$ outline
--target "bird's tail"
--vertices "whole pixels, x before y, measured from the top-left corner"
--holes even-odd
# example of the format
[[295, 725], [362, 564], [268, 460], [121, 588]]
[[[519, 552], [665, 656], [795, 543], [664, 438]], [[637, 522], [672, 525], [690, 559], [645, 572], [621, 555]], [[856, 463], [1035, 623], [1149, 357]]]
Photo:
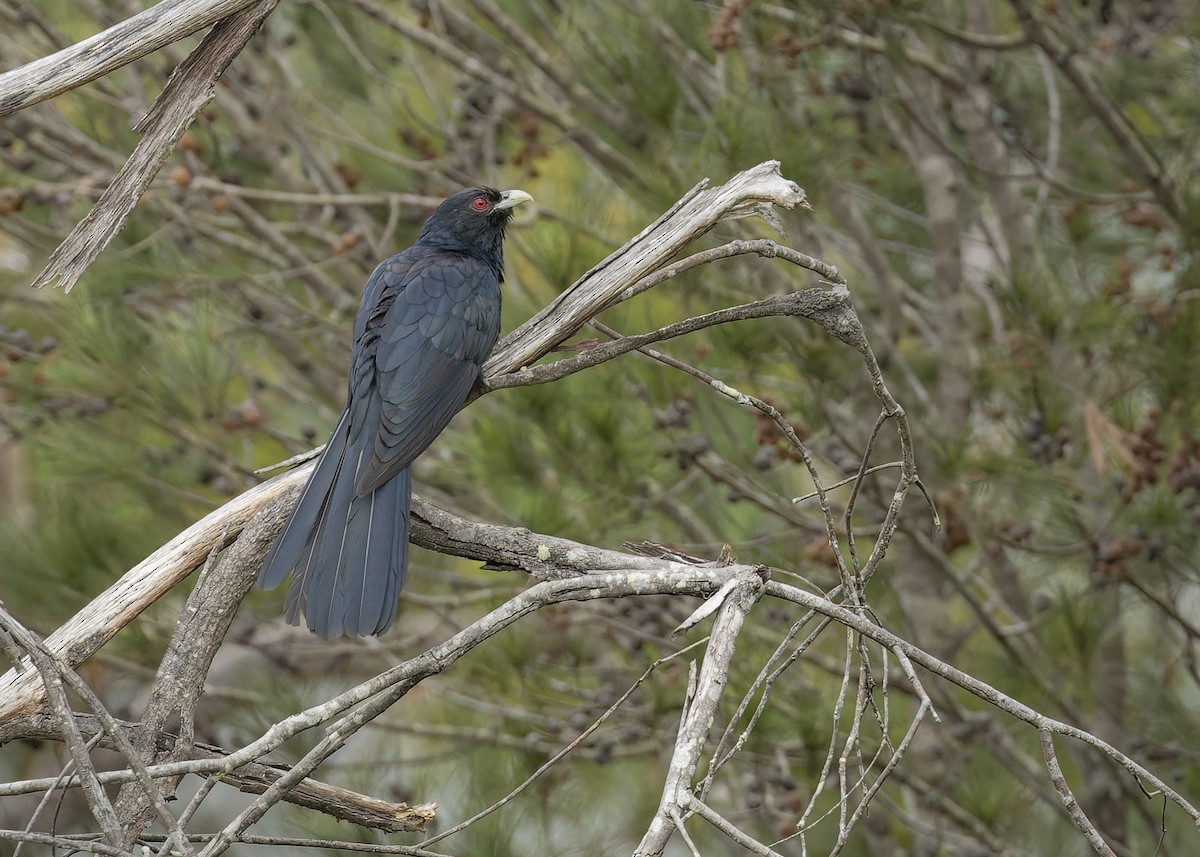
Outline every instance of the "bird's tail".
[[407, 468], [374, 491], [359, 497], [354, 490], [360, 471], [370, 458], [370, 449], [349, 442], [349, 416], [343, 414], [280, 536], [265, 559], [259, 578], [260, 588], [273, 588], [294, 570], [286, 601], [288, 622], [298, 624], [302, 613], [310, 629], [321, 637], [380, 634], [389, 629], [395, 617], [398, 595], [406, 576], [411, 480]]

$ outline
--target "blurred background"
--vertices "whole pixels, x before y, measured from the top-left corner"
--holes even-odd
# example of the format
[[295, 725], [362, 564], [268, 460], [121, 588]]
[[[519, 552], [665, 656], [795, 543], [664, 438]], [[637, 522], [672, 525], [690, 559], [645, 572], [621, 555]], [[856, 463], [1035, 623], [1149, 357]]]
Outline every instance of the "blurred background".
[[[717, 182], [769, 158], [806, 190], [814, 211], [782, 213], [787, 244], [840, 267], [891, 388], [912, 418], [920, 472], [944, 520], [939, 534], [919, 497], [911, 494], [900, 533], [868, 594], [882, 625], [1049, 715], [1078, 724], [1136, 757], [1193, 799], [1200, 795], [1200, 613], [1198, 609], [1199, 459], [1200, 9], [1171, 0], [855, 0], [851, 2], [474, 0], [465, 3], [287, 0], [241, 55], [115, 241], [70, 293], [27, 288], [51, 252], [89, 208], [138, 141], [131, 129], [198, 37], [165, 48], [97, 82], [11, 116], [0, 125], [0, 598], [26, 625], [47, 634], [143, 557], [208, 512], [261, 480], [253, 471], [323, 443], [343, 402], [351, 324], [364, 278], [380, 259], [409, 245], [434, 204], [457, 187], [480, 182], [530, 191], [538, 203], [510, 228], [503, 331], [511, 330], [706, 176]], [[789, 502], [812, 486], [776, 429], [682, 374], [633, 355], [546, 386], [504, 390], [475, 401], [416, 465], [416, 492], [460, 514], [609, 547], [648, 539], [711, 559], [728, 543], [739, 560], [766, 564], [826, 588], [836, 584], [819, 508]], [[601, 714], [654, 660], [682, 646], [665, 635], [696, 605], [657, 598], [545, 609], [421, 686], [318, 772], [323, 779], [393, 800], [436, 801], [445, 827], [499, 798]], [[928, 680], [942, 725], [927, 724], [843, 854], [1068, 855], [1090, 853], [1045, 778], [1035, 733], [962, 693]], [[218, 657], [197, 725], [198, 739], [239, 747], [276, 720], [426, 648], [520, 590], [526, 578], [416, 550], [396, 629], [380, 640], [322, 643], [282, 623], [282, 592], [252, 593]], [[450, 855], [628, 854], [653, 813], [688, 674], [682, 658], [664, 667], [584, 746], [507, 808], [443, 843]], [[662, 349], [781, 409], [833, 481], [856, 472], [879, 408], [856, 353], [795, 318], [709, 328]], [[812, 795], [829, 742], [846, 638], [830, 631], [785, 676], [744, 752], [726, 769], [712, 802], [764, 842], [788, 837]], [[1191, 822], [1096, 754], [1059, 746], [1076, 794], [1120, 854], [1195, 854]], [[631, 334], [726, 306], [817, 284], [793, 267], [745, 256], [692, 271], [604, 315], [606, 324]], [[127, 18], [144, 4], [114, 0], [16, 0], [0, 5], [0, 64], [11, 69]], [[136, 720], [186, 591], [165, 598], [84, 667], [116, 715]], [[743, 693], [791, 619], [764, 600], [752, 615], [730, 685]], [[255, 830], [376, 841], [375, 834], [282, 806]], [[4, 781], [57, 773], [64, 748], [16, 741], [0, 751]], [[856, 535], [869, 541], [890, 498], [895, 474], [871, 476], [856, 509]], [[724, 224], [705, 243], [778, 234], [760, 219]], [[206, 830], [248, 799], [229, 789], [196, 820]], [[0, 826], [24, 827], [37, 800], [0, 803]], [[808, 833], [809, 850], [826, 854], [837, 836], [836, 814]], [[689, 828], [706, 854], [742, 853], [699, 825]], [[76, 795], [59, 810], [58, 830], [87, 822]]]

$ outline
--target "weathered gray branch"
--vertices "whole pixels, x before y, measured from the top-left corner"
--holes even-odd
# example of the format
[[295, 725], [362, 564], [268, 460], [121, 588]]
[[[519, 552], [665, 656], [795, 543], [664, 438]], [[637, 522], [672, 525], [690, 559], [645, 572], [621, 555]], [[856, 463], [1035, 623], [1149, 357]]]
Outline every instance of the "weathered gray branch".
[[[304, 468], [298, 468], [248, 491], [208, 515], [145, 559], [44, 640], [46, 648], [69, 666], [77, 666], [93, 654], [133, 619], [201, 565], [212, 551], [221, 549], [236, 537], [251, 518], [291, 489], [298, 490], [307, 472]], [[0, 722], [31, 711], [41, 704], [44, 693], [36, 670], [14, 668], [0, 676]]]
[[[580, 280], [537, 317], [544, 319], [539, 325], [524, 324], [505, 339], [488, 365], [493, 375], [514, 360], [537, 360], [567, 338], [590, 317], [652, 271], [644, 258], [666, 262], [723, 218], [753, 213], [765, 199], [777, 199], [784, 205], [804, 204], [803, 190], [780, 176], [777, 162], [769, 161], [734, 176], [725, 184], [706, 191], [693, 190], [652, 225]], [[202, 564], [211, 550], [225, 548], [260, 510], [268, 510], [278, 526], [312, 466], [311, 462], [258, 486], [205, 517], [138, 565], [45, 640], [48, 648], [72, 667], [82, 663], [142, 611]], [[36, 674], [11, 670], [0, 677], [0, 721], [31, 711], [43, 698]], [[416, 544], [453, 553], [446, 543], [458, 541], [460, 549], [470, 551], [484, 540], [472, 541], [461, 534], [439, 531], [416, 526], [413, 535]], [[523, 554], [516, 550], [505, 557], [475, 557], [487, 562], [516, 565]], [[417, 516], [429, 506], [416, 505]], [[711, 210], [696, 200], [707, 200]]]
[[[434, 816], [434, 807], [383, 800], [309, 778], [290, 789], [284, 799], [288, 803], [321, 812], [333, 818], [389, 833], [422, 831]], [[211, 745], [195, 743], [186, 759], [149, 765], [147, 769], [152, 777], [168, 779], [190, 774], [206, 775], [220, 770], [221, 782], [248, 794], [261, 794], [288, 771], [287, 767], [251, 762], [229, 769], [228, 753]], [[39, 713], [7, 722], [0, 728], [0, 745], [16, 737], [39, 740], [61, 740], [61, 734], [51, 715]], [[0, 784], [0, 798], [42, 792], [56, 788], [74, 788], [79, 786], [79, 777], [47, 777]], [[76, 714], [81, 734], [90, 740], [101, 736], [100, 746], [112, 750], [117, 749], [116, 743], [105, 735], [103, 727], [94, 715]], [[138, 780], [138, 772], [127, 770], [97, 772], [96, 778], [101, 785], [126, 784]], [[154, 731], [142, 724], [121, 724], [128, 743], [139, 742]], [[159, 734], [158, 741], [171, 740], [170, 736]]]
[[763, 592], [763, 578], [751, 571], [738, 578], [732, 578], [733, 585], [722, 593], [726, 596], [714, 623], [694, 692], [684, 703], [684, 709], [658, 809], [644, 837], [634, 852], [634, 857], [656, 857], [663, 853], [673, 831], [678, 829], [682, 832], [682, 813], [688, 810], [692, 785], [701, 754], [708, 743], [709, 737], [726, 684], [738, 634], [750, 609]]
[[1060, 766], [1054, 746], [1052, 729], [1041, 727], [1039, 733], [1043, 756], [1052, 782], [1066, 812], [1083, 834], [1095, 852], [1103, 857], [1115, 857], [1115, 853], [1107, 844], [1097, 829], [1080, 806], [1068, 784]]
[[[254, 584], [259, 559], [269, 549], [271, 537], [260, 528], [245, 529], [229, 549], [222, 552], [218, 561], [215, 549], [211, 554], [194, 589], [188, 598], [159, 667], [142, 720], [139, 741], [129, 745], [130, 754], [136, 754], [141, 764], [192, 758], [195, 739], [194, 722], [195, 710], [204, 689], [213, 658], [223, 642], [242, 600]], [[176, 781], [151, 785], [141, 783], [125, 785], [117, 796], [116, 809], [126, 846], [131, 848], [152, 818], [155, 801], [173, 794]], [[178, 737], [168, 746], [161, 746], [160, 738], [171, 722], [177, 722]]]
[[839, 605], [794, 586], [772, 580], [766, 584], [766, 594], [788, 600], [826, 616], [848, 627], [939, 677], [969, 692], [984, 702], [1038, 729], [1070, 737], [1087, 745], [1113, 759], [1134, 777], [1147, 782], [1181, 808], [1200, 830], [1200, 810], [1160, 778], [1113, 746], [1083, 729], [1049, 717], [980, 680], [942, 661], [895, 634], [871, 622], [858, 612]]
[[768, 161], [736, 175], [723, 185], [706, 189], [706, 183], [701, 183], [666, 213], [623, 246], [586, 273], [546, 307], [503, 339], [483, 368], [488, 377], [516, 371], [531, 364], [581, 329], [591, 318], [620, 300], [623, 292], [665, 264], [685, 247], [724, 220], [761, 212], [764, 203], [788, 208], [807, 207], [805, 193], [799, 186], [779, 175], [779, 162]]
[[257, 0], [164, 0], [152, 7], [79, 43], [0, 75], [0, 118], [104, 76], [125, 65], [230, 16]]
[[829, 313], [831, 307], [848, 306], [849, 298], [847, 292], [813, 288], [784, 294], [686, 319], [647, 333], [623, 336], [609, 343], [586, 347], [577, 355], [494, 378], [487, 383], [488, 390], [552, 382], [650, 344], [685, 335], [710, 327], [737, 321], [776, 316], [789, 316], [817, 318]]
[[69, 291], [90, 264], [121, 230], [133, 209], [184, 132], [199, 112], [213, 98], [218, 80], [277, 4], [279, 0], [256, 0], [239, 5], [240, 11], [220, 21], [175, 71], [137, 129], [145, 134], [132, 154], [87, 215], [76, 226], [51, 256], [43, 270], [32, 283], [35, 288], [55, 283]]

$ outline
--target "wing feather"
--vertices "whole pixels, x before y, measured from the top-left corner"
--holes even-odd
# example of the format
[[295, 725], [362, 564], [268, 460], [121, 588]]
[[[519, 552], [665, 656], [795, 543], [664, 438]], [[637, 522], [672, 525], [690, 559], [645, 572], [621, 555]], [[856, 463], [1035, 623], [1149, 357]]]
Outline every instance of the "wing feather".
[[474, 258], [444, 250], [417, 247], [383, 263], [369, 279], [366, 292], [375, 292], [370, 311], [364, 309], [356, 323], [356, 342], [351, 375], [350, 402], [370, 401], [371, 395], [378, 396], [381, 404], [368, 421], [365, 407], [358, 421], [352, 413], [351, 436], [372, 438], [372, 454], [360, 470], [356, 490], [360, 497], [378, 488], [408, 466], [441, 433], [466, 400], [499, 334], [500, 283], [493, 269]]

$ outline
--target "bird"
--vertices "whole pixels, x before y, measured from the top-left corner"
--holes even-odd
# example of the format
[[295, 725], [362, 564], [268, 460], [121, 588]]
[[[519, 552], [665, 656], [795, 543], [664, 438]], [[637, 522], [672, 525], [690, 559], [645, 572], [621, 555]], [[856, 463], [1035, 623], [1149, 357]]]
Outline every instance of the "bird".
[[346, 405], [296, 504], [264, 560], [258, 579], [259, 588], [271, 590], [292, 574], [285, 602], [287, 622], [298, 626], [302, 615], [311, 631], [322, 638], [380, 635], [392, 627], [407, 574], [408, 533], [413, 461], [435, 440], [468, 398], [499, 335], [504, 236], [515, 207], [533, 199], [527, 192], [482, 186], [463, 189], [447, 197], [427, 219], [414, 245], [382, 261], [368, 278], [354, 325]]

